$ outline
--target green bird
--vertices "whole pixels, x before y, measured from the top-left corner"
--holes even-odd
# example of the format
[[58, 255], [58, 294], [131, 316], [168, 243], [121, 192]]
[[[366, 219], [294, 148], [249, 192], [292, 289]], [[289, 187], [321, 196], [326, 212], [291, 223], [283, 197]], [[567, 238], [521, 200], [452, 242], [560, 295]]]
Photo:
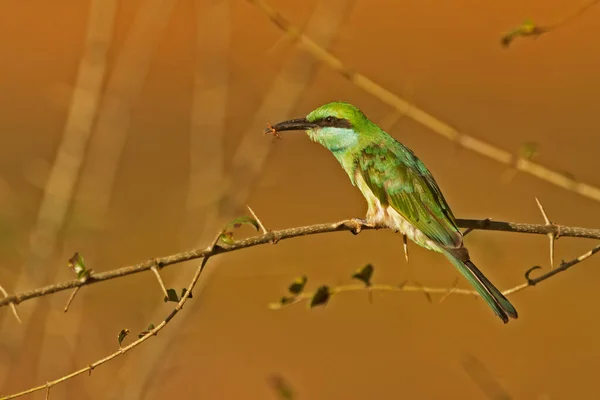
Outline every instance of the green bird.
[[322, 145], [334, 155], [348, 175], [352, 184], [360, 190], [368, 204], [366, 220], [358, 219], [361, 224], [374, 227], [387, 227], [404, 235], [420, 246], [443, 254], [470, 283], [504, 323], [509, 322], [509, 317], [518, 318], [517, 310], [471, 261], [468, 250], [464, 247], [462, 234], [457, 225], [453, 214], [434, 178], [422, 161], [408, 148], [396, 140], [367, 118], [357, 107], [345, 102], [330, 102], [311, 112], [304, 118], [288, 120], [269, 127], [265, 132], [277, 135], [283, 131], [305, 131], [311, 140]]

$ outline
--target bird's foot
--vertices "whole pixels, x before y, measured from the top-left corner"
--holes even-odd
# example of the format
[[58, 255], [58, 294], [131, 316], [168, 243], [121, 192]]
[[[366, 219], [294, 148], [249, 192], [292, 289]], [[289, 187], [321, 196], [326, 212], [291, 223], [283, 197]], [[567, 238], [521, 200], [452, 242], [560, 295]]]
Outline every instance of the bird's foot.
[[376, 228], [376, 225], [368, 222], [366, 219], [354, 218], [353, 218], [349, 220], [353, 225], [354, 223], [354, 227], [350, 230], [352, 234], [356, 235], [360, 233], [364, 228]]

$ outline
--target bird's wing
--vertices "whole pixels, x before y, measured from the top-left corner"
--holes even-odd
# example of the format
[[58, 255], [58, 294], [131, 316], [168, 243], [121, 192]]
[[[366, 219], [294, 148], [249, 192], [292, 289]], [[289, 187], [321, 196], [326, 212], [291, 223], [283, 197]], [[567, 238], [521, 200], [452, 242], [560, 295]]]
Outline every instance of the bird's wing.
[[429, 171], [421, 161], [407, 148], [398, 142], [394, 141], [391, 146], [376, 144], [365, 147], [356, 161], [356, 171], [361, 174], [364, 180], [373, 193], [383, 205], [390, 205], [409, 222], [432, 240], [445, 247], [453, 248], [460, 247], [462, 242], [462, 235], [457, 226], [453, 215], [437, 184]]

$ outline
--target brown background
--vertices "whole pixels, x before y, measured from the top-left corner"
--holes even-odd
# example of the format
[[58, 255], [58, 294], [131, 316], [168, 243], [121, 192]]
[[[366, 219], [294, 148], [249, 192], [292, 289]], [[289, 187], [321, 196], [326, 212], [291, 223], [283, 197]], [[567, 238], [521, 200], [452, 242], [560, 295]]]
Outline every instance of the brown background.
[[[354, 236], [344, 233], [302, 238], [223, 256], [201, 292], [182, 311], [189, 314], [178, 328], [167, 327], [158, 337], [120, 358], [51, 392], [51, 398], [103, 399], [121, 398], [117, 389], [134, 377], [120, 367], [144, 362], [141, 354], [158, 342], [170, 343], [144, 388], [143, 398], [261, 399], [276, 398], [266, 381], [272, 373], [282, 374], [297, 390], [298, 399], [481, 398], [486, 397], [464, 367], [464, 359], [475, 356], [513, 399], [569, 399], [598, 397], [597, 372], [600, 365], [599, 324], [597, 318], [598, 259], [593, 259], [545, 283], [511, 297], [521, 318], [504, 326], [481, 301], [454, 295], [439, 305], [416, 293], [375, 294], [370, 305], [364, 292], [340, 295], [327, 307], [308, 311], [303, 304], [272, 312], [265, 306], [283, 294], [289, 281], [305, 272], [310, 286], [344, 283], [355, 269], [372, 261], [377, 282], [416, 280], [428, 286], [450, 287], [457, 275], [442, 257], [411, 246], [411, 262], [404, 263], [400, 238], [385, 230]], [[451, 125], [510, 152], [526, 141], [541, 143], [539, 162], [593, 184], [600, 184], [597, 169], [600, 53], [598, 47], [600, 8], [594, 8], [567, 26], [537, 40], [518, 40], [508, 51], [499, 45], [500, 35], [527, 18], [550, 24], [574, 12], [584, 2], [563, 0], [541, 1], [411, 1], [355, 0], [330, 50], [347, 64]], [[0, 283], [10, 291], [27, 288], [14, 288], [28, 248], [28, 236], [43, 194], [44, 166], [52, 164], [64, 127], [86, 30], [87, 1], [4, 1], [0, 21], [0, 171], [3, 182], [1, 214], [5, 224]], [[194, 57], [195, 3], [179, 0], [157, 49], [140, 97], [135, 101], [125, 150], [118, 171], [105, 229], [96, 239], [92, 268], [99, 271], [180, 251], [180, 234], [184, 224]], [[19, 349], [3, 345], [0, 331], [0, 368], [8, 379], [0, 383], [0, 393], [11, 393], [55, 378], [116, 350], [119, 329], [143, 330], [157, 304], [166, 316], [171, 305], [163, 305], [157, 284], [149, 273], [91, 286], [72, 306], [78, 312], [53, 315], [52, 348], [38, 358], [45, 324], [4, 323], [5, 329], [24, 330], [25, 342]], [[432, 170], [457, 216], [526, 222], [543, 222], [533, 199], [538, 196], [555, 222], [599, 228], [598, 203], [522, 174], [508, 184], [501, 183], [505, 167], [454, 145], [404, 117], [389, 132], [414, 150]], [[263, 137], [271, 153], [247, 202], [271, 229], [339, 220], [364, 214], [366, 204], [331, 155], [299, 133], [278, 141]], [[226, 165], [230, 165], [241, 136], [248, 130], [263, 96], [294, 47], [288, 44], [273, 46], [283, 35], [257, 8], [241, 0], [231, 2], [230, 74], [225, 143]], [[478, 231], [466, 239], [475, 261], [501, 289], [521, 283], [525, 269], [538, 264], [548, 269], [547, 239], [543, 237]], [[392, 110], [321, 64], [289, 117], [300, 117], [323, 103], [343, 98], [357, 105], [375, 122], [381, 122]], [[109, 54], [109, 73], [140, 2], [127, 0], [119, 6], [115, 40]], [[276, 0], [270, 4], [295, 24], [304, 27], [317, 2]], [[557, 243], [557, 260], [575, 257], [594, 243], [564, 238]], [[71, 219], [62, 239], [82, 239], [81, 228]], [[195, 262], [165, 269], [166, 284], [183, 268], [191, 275]], [[76, 341], [61, 340], [61, 332], [77, 331]], [[69, 293], [56, 294], [51, 307], [59, 307]], [[58, 276], [61, 281], [72, 277], [65, 265]], [[13, 318], [7, 308], [0, 310], [0, 318]], [[50, 307], [50, 297], [32, 301]], [[65, 254], [82, 249], [60, 248]]]

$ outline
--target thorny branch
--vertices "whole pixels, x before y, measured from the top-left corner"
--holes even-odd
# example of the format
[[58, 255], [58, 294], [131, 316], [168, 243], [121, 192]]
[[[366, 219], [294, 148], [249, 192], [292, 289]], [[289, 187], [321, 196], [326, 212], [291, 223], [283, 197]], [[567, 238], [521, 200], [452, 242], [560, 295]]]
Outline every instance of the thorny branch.
[[[475, 290], [458, 288], [454, 285], [449, 288], [436, 288], [423, 286], [419, 284], [409, 285], [406, 281], [397, 285], [391, 284], [370, 284], [366, 286], [363, 284], [358, 284], [342, 285], [329, 289], [329, 295], [332, 296], [341, 293], [364, 291], [372, 292], [376, 291], [385, 292], [414, 292], [425, 293], [431, 302], [431, 294], [441, 294], [444, 296], [440, 299], [440, 303], [453, 294], [466, 295], [480, 297], [479, 293]], [[538, 284], [561, 272], [565, 271], [575, 265], [587, 259], [600, 250], [600, 245], [598, 245], [584, 254], [569, 261], [562, 261], [559, 266], [536, 278], [531, 278], [530, 274], [535, 270], [542, 268], [536, 265], [525, 272], [525, 282], [503, 291], [503, 295], [508, 296]], [[275, 302], [268, 305], [272, 309], [279, 309], [286, 306], [312, 300], [318, 292], [315, 291], [306, 291], [298, 294], [292, 297], [286, 298], [285, 302]]]
[[[126, 276], [150, 270], [154, 267], [161, 269], [167, 266], [192, 260], [230, 252], [260, 245], [267, 244], [297, 237], [343, 231], [371, 230], [376, 228], [362, 225], [357, 220], [351, 219], [338, 222], [312, 225], [273, 231], [252, 237], [235, 241], [226, 247], [200, 248], [150, 260], [136, 264], [100, 273], [90, 273], [87, 279], [83, 281], [76, 279], [22, 292], [7, 296], [0, 300], [0, 307], [23, 302], [35, 298], [75, 288]], [[600, 239], [600, 229], [595, 229], [565, 226], [553, 224], [530, 224], [489, 220], [457, 219], [458, 227], [474, 230], [486, 230], [547, 235], [551, 234], [563, 237], [574, 237], [596, 239]]]
[[[152, 326], [135, 341], [123, 348], [119, 336], [119, 349], [111, 354], [63, 377], [15, 394], [0, 397], [0, 400], [9, 400], [39, 391], [46, 390], [47, 398], [52, 387], [86, 372], [91, 373], [93, 369], [129, 351], [155, 335], [166, 326], [183, 307], [193, 290], [210, 257], [219, 254], [268, 243], [274, 244], [281, 240], [296, 237], [329, 232], [348, 231], [356, 235], [363, 230], [377, 229], [356, 218], [335, 223], [314, 225], [269, 232], [250, 207], [247, 207], [254, 218], [245, 217], [239, 218], [230, 223], [228, 227], [238, 227], [244, 224], [249, 224], [262, 231], [262, 235], [235, 241], [231, 232], [227, 232], [227, 227], [222, 229], [207, 248], [193, 250], [98, 274], [86, 269], [78, 253], [71, 259], [70, 264], [76, 258], [82, 263], [84, 278], [66, 282], [6, 297], [0, 304], [0, 306], [10, 305], [14, 309], [15, 304], [29, 299], [72, 288], [76, 289], [85, 285], [149, 270], [153, 272], [164, 290], [166, 291], [158, 270], [168, 265], [199, 258], [203, 259], [188, 287], [183, 293], [176, 306], [166, 318], [156, 327]], [[406, 285], [406, 282], [400, 285], [372, 284], [370, 280], [373, 272], [373, 267], [369, 264], [352, 277], [362, 281], [363, 285], [349, 285], [330, 289], [326, 286], [321, 286], [317, 291], [310, 293], [302, 292], [307, 280], [306, 276], [291, 285], [289, 289], [295, 296], [291, 298], [286, 297], [279, 303], [270, 304], [271, 308], [277, 308], [310, 299], [310, 307], [325, 304], [332, 295], [351, 291], [368, 290], [370, 296], [373, 291], [401, 291], [423, 292], [430, 301], [432, 293], [444, 294], [440, 302], [452, 294], [478, 295], [476, 291], [456, 288], [431, 288], [420, 285]], [[481, 220], [456, 220], [459, 226], [468, 230], [490, 230], [547, 235], [553, 239], [559, 235], [600, 239], [600, 229], [591, 229], [561, 226], [551, 223], [538, 200], [536, 200], [547, 224], [541, 225], [493, 221], [489, 219]], [[536, 278], [530, 278], [531, 271], [542, 267], [536, 266], [529, 269], [525, 274], [526, 282], [505, 291], [505, 295], [512, 294], [539, 283], [585, 260], [600, 250], [600, 244], [588, 252], [568, 262], [561, 262], [560, 266]], [[220, 239], [227, 247], [218, 245]]]
[[[46, 398], [48, 398], [49, 392], [52, 387], [87, 372], [91, 375], [93, 369], [112, 360], [113, 359], [122, 355], [143, 343], [145, 341], [157, 335], [183, 307], [191, 295], [192, 291], [196, 285], [201, 274], [205, 267], [207, 262], [212, 254], [207, 254], [200, 265], [197, 269], [191, 281], [186, 290], [182, 295], [178, 303], [175, 307], [160, 324], [141, 335], [137, 340], [126, 346], [121, 347], [115, 352], [80, 369], [62, 377], [52, 381], [48, 381], [46, 384], [40, 385], [18, 393], [0, 397], [0, 400], [7, 400], [16, 398], [39, 391], [46, 390]], [[221, 235], [221, 231], [207, 249], [213, 251], [218, 248], [217, 243]]]

